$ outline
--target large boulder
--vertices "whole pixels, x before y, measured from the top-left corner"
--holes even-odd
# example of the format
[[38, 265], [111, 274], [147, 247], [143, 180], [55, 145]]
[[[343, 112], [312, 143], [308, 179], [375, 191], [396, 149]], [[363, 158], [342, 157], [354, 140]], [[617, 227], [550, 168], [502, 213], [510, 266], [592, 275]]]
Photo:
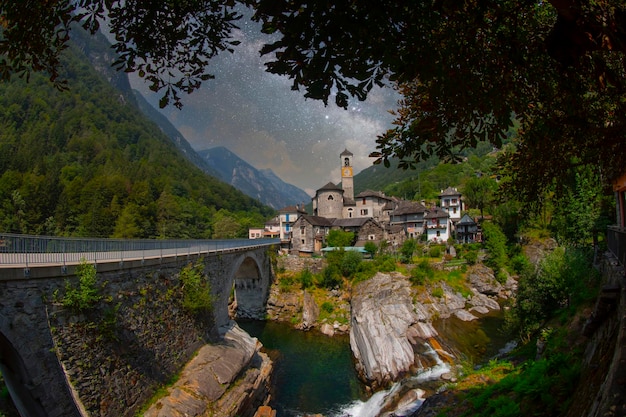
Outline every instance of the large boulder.
[[356, 361], [356, 368], [363, 380], [374, 388], [384, 387], [400, 379], [417, 366], [414, 346], [437, 334], [429, 323], [421, 322], [413, 307], [410, 285], [406, 277], [396, 273], [390, 274], [377, 273], [374, 277], [355, 286], [353, 291], [351, 316], [350, 345]]
[[183, 370], [178, 381], [168, 389], [168, 394], [154, 403], [144, 415], [148, 417], [169, 417], [197, 415], [211, 415], [214, 410], [219, 410], [219, 415], [224, 417], [245, 416], [252, 416], [258, 407], [265, 404], [269, 398], [269, 382], [272, 366], [270, 359], [264, 353], [260, 352], [261, 344], [232, 322], [228, 327], [221, 329], [223, 337], [220, 343], [203, 346]]

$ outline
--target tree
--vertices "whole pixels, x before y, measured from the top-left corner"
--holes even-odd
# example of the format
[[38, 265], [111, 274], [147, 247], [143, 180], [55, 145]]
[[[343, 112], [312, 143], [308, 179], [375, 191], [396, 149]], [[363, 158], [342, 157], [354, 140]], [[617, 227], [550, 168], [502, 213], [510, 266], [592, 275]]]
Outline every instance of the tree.
[[379, 137], [375, 158], [386, 165], [398, 157], [401, 167], [410, 167], [414, 162], [436, 155], [448, 160], [458, 160], [460, 149], [476, 146], [483, 139], [500, 148], [516, 118], [519, 125], [511, 165], [517, 170], [514, 184], [521, 198], [532, 199], [574, 163], [602, 167], [606, 179], [622, 169], [626, 160], [626, 103], [622, 99], [626, 91], [624, 59], [626, 4], [616, 0], [589, 2], [581, 0], [490, 0], [478, 2], [466, 0], [327, 2], [266, 0], [159, 2], [84, 0], [73, 2], [61, 0], [37, 3], [2, 0], [0, 16], [5, 42], [0, 42], [0, 72], [5, 80], [12, 72], [28, 76], [29, 70], [47, 70], [56, 81], [59, 53], [67, 44], [70, 24], [76, 21], [93, 33], [108, 15], [119, 57], [115, 67], [144, 77], [155, 91], [165, 91], [161, 105], [180, 105], [179, 91], [190, 92], [212, 77], [206, 70], [209, 58], [236, 45], [231, 36], [239, 16], [237, 5], [250, 5], [264, 32], [274, 37], [260, 52], [274, 55], [266, 65], [269, 72], [290, 77], [293, 90], [304, 89], [304, 97], [325, 101], [334, 96], [336, 104], [346, 109], [350, 96], [363, 101], [375, 85], [386, 85], [390, 79], [402, 95], [394, 128]]
[[333, 229], [335, 230], [330, 230], [328, 234], [326, 239], [328, 246], [333, 247], [347, 247], [352, 246], [355, 236], [353, 232], [343, 231], [344, 230]]
[[484, 207], [489, 204], [493, 198], [493, 194], [497, 186], [494, 180], [485, 176], [479, 177], [472, 177], [466, 181], [462, 194], [469, 206], [479, 208], [482, 219], [484, 216]]

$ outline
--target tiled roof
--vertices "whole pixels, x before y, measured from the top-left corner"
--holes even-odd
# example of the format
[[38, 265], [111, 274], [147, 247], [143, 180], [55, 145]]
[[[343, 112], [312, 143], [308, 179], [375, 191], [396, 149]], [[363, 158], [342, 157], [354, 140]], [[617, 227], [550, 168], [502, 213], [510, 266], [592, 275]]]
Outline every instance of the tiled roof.
[[402, 215], [418, 213], [423, 213], [427, 211], [426, 207], [422, 204], [418, 202], [410, 201], [400, 201], [394, 211], [391, 213], [394, 215]]
[[356, 197], [357, 198], [372, 197], [376, 197], [385, 199], [391, 201], [391, 198], [386, 196], [382, 192], [378, 191], [373, 191], [368, 189], [358, 194]]
[[435, 207], [435, 208], [429, 211], [425, 216], [426, 219], [439, 218], [445, 218], [449, 217], [448, 213], [438, 207]]
[[332, 226], [335, 219], [331, 218], [327, 218], [318, 216], [308, 215], [303, 215], [299, 217], [304, 221], [308, 221], [307, 222], [314, 226], [321, 226], [330, 227]]
[[348, 149], [343, 149], [345, 150], [339, 155], [342, 156], [353, 156], [353, 153], [347, 150]]

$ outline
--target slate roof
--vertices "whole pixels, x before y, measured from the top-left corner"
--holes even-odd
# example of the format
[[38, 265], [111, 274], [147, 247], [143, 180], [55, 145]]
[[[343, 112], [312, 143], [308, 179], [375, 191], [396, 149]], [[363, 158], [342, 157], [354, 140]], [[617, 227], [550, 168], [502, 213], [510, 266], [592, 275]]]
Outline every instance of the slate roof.
[[303, 215], [298, 218], [304, 220], [302, 221], [306, 221], [309, 223], [314, 226], [319, 226], [330, 227], [332, 226], [335, 219], [331, 218], [327, 218], [319, 216], [309, 215]]
[[372, 218], [368, 218], [362, 217], [360, 218], [352, 218], [334, 219], [333, 224], [333, 226], [344, 227], [360, 227], [364, 225], [366, 223], [371, 220], [374, 221]]
[[353, 153], [347, 150], [347, 148], [345, 148], [343, 152], [339, 155], [342, 156], [353, 156]]
[[431, 210], [425, 215], [425, 219], [440, 218], [448, 218], [449, 216], [447, 212], [443, 210], [438, 207], [435, 207], [435, 208]]
[[391, 201], [391, 198], [384, 195], [384, 193], [377, 191], [373, 191], [368, 189], [360, 193], [355, 198], [373, 197], [381, 198], [386, 200]]
[[422, 204], [418, 202], [410, 201], [401, 201], [392, 213], [392, 215], [402, 215], [418, 213], [423, 213], [427, 211], [427, 208]]
[[476, 225], [477, 223], [467, 214], [465, 214], [459, 221], [457, 224], [458, 225]]
[[279, 210], [278, 209], [279, 213], [290, 213], [294, 212], [301, 213], [306, 213], [306, 210], [298, 206], [294, 205], [292, 206], [288, 206], [283, 208]]
[[460, 196], [461, 194], [459, 191], [452, 187], [448, 187], [439, 194], [439, 197], [448, 196]]

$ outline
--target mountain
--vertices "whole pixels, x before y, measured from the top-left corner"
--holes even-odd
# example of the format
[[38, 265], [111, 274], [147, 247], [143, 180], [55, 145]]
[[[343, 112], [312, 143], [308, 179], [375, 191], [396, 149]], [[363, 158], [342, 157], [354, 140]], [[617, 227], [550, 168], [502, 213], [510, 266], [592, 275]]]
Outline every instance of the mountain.
[[70, 46], [63, 54], [61, 78], [68, 81], [69, 91], [57, 91], [45, 76], [37, 73], [31, 74], [29, 81], [16, 77], [0, 84], [0, 232], [99, 237], [146, 238], [214, 238], [246, 236], [249, 224], [261, 224], [274, 211], [222, 181], [196, 167], [163, 131], [139, 111], [127, 79], [115, 74], [107, 75], [105, 62], [110, 58], [108, 48], [100, 50], [89, 41]]
[[311, 198], [302, 190], [295, 186], [285, 183], [270, 170], [258, 170], [225, 147], [216, 147], [198, 152], [212, 168], [218, 172], [220, 178], [243, 192], [249, 196], [258, 200], [262, 203], [278, 210], [284, 207], [304, 202], [309, 202]]

